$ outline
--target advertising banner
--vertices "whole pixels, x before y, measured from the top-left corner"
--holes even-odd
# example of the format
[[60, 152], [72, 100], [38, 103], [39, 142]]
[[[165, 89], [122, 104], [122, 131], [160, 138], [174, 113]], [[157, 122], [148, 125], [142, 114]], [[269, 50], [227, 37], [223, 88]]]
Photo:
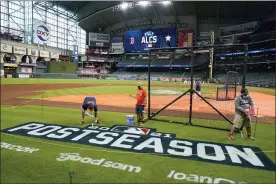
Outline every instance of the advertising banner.
[[181, 78], [172, 78], [171, 81], [176, 82], [182, 82], [184, 80]]
[[1, 44], [1, 52], [4, 53], [12, 53], [13, 52], [12, 47], [11, 45], [3, 44]]
[[160, 80], [161, 81], [166, 81], [166, 82], [170, 81], [170, 78], [165, 78], [161, 77]]
[[122, 43], [123, 41], [123, 37], [114, 37], [111, 39], [111, 43]]
[[112, 43], [112, 49], [123, 49], [124, 47], [123, 42], [119, 43]]
[[109, 47], [110, 45], [111, 44], [106, 42], [104, 43], [91, 41], [89, 42], [89, 46], [98, 47]]
[[30, 75], [28, 74], [18, 74], [18, 78], [30, 78]]
[[16, 54], [26, 55], [26, 48], [22, 47], [14, 46], [13, 49], [13, 53]]
[[151, 48], [158, 48], [175, 47], [176, 41], [176, 28], [160, 28], [158, 29], [154, 29], [136, 30], [126, 31], [124, 35], [124, 42], [125, 52], [146, 52]]
[[0, 72], [0, 77], [4, 77], [4, 72], [5, 74], [4, 70], [1, 69]]
[[59, 59], [59, 57], [60, 53], [58, 52], [50, 52], [50, 57], [54, 59]]
[[39, 56], [38, 51], [37, 49], [29, 49], [28, 47], [27, 51], [27, 55], [37, 57]]
[[39, 56], [42, 57], [49, 58], [49, 52], [48, 51], [44, 51], [40, 50], [39, 52]]
[[92, 42], [98, 42], [109, 43], [110, 41], [110, 35], [108, 34], [103, 34], [90, 32], [89, 35], [89, 43]]
[[220, 37], [229, 36], [235, 35], [248, 34], [253, 32], [259, 24], [256, 20], [255, 22], [251, 22], [243, 24], [227, 27], [223, 27], [219, 29], [219, 35]]
[[121, 80], [136, 80], [136, 76], [120, 75], [116, 77], [118, 78], [116, 79]]
[[44, 22], [38, 21], [34, 24], [33, 29], [33, 39], [35, 43], [39, 43], [48, 44], [50, 40], [50, 35], [51, 37], [50, 32], [50, 26], [46, 25]]
[[151, 77], [151, 81], [159, 81], [159, 78], [157, 77]]
[[193, 30], [179, 30], [178, 33], [178, 47], [191, 47], [193, 43]]
[[30, 67], [21, 67], [21, 72], [24, 73], [32, 73], [32, 68]]

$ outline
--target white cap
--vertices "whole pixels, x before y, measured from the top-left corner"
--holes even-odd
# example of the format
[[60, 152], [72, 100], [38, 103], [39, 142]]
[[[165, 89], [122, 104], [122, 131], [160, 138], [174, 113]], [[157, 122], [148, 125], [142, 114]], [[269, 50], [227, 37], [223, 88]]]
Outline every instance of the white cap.
[[141, 87], [142, 85], [142, 83], [140, 82], [136, 85]]

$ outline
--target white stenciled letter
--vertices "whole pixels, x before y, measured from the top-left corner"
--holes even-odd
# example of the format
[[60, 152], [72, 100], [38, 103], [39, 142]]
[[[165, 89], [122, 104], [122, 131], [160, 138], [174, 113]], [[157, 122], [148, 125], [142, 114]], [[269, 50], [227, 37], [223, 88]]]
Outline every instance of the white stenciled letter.
[[253, 165], [256, 166], [264, 167], [264, 165], [258, 157], [254, 152], [252, 149], [248, 148], [243, 148], [245, 152], [243, 152], [234, 147], [230, 146], [225, 146], [228, 153], [233, 163], [243, 164], [240, 158], [240, 157], [244, 159]]
[[[90, 143], [98, 144], [99, 145], [103, 145], [108, 144], [114, 139], [113, 137], [109, 137], [105, 135], [110, 135], [115, 137], [119, 135], [118, 133], [108, 132], [103, 132], [99, 134], [96, 136], [97, 137], [89, 140]], [[104, 140], [97, 140], [96, 138], [103, 139]]]
[[31, 130], [39, 128], [44, 126], [44, 124], [30, 123], [32, 124], [29, 124], [21, 126], [8, 130], [10, 132], [14, 132], [14, 131], [22, 129], [27, 130]]
[[70, 140], [74, 141], [78, 141], [84, 137], [92, 133], [99, 133], [99, 131], [94, 130], [90, 130], [84, 129], [83, 132], [85, 132], [81, 134], [76, 137], [75, 137], [72, 139]]
[[152, 138], [150, 138], [147, 140], [143, 142], [134, 148], [136, 150], [143, 150], [145, 148], [150, 148], [154, 149], [155, 152], [159, 153], [163, 153], [163, 148], [162, 143], [160, 138], [150, 137]]
[[[64, 128], [62, 129], [57, 131], [57, 133], [54, 133], [47, 135], [47, 137], [52, 138], [54, 138], [59, 139], [64, 138], [72, 134], [71, 130], [72, 131], [76, 132], [80, 130], [79, 128]], [[61, 134], [62, 135], [57, 135], [57, 134]], [[67, 131], [68, 130], [70, 131]]]
[[[191, 156], [192, 154], [192, 149], [193, 148], [187, 146], [191, 146], [192, 146], [192, 143], [187, 141], [176, 140], [172, 140], [169, 145], [170, 147], [175, 148], [176, 148], [176, 149], [168, 149], [167, 151], [169, 154], [183, 156]], [[181, 151], [176, 151], [176, 150], [177, 149]], [[186, 146], [183, 145], [188, 145]]]
[[40, 128], [29, 132], [26, 134], [40, 136], [48, 134], [62, 128], [63, 127], [57, 126], [47, 126]]
[[[222, 161], [226, 159], [226, 158], [222, 149], [219, 145], [203, 143], [198, 143], [197, 146], [197, 155], [202, 158], [205, 159], [209, 160]], [[210, 154], [206, 154], [206, 147], [211, 147], [214, 151], [214, 153]]]
[[113, 147], [125, 148], [129, 149], [133, 146], [131, 145], [123, 144], [123, 142], [127, 142], [132, 143], [136, 140], [132, 139], [127, 139], [130, 138], [138, 138], [142, 137], [138, 135], [133, 135], [125, 134], [123, 135], [119, 138], [112, 144], [110, 145]]

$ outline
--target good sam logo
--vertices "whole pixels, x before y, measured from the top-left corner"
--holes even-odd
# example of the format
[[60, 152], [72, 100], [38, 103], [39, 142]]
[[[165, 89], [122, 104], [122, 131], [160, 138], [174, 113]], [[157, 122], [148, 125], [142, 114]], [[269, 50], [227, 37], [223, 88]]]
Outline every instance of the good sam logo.
[[224, 144], [184, 139], [177, 139], [174, 134], [164, 133], [159, 133], [154, 129], [135, 127], [129, 127], [120, 125], [116, 125], [112, 127], [96, 126], [89, 126], [84, 128], [74, 127], [36, 122], [30, 122], [25, 124], [2, 130], [2, 132], [7, 133], [59, 141], [83, 144], [115, 149], [134, 152], [147, 153], [154, 153], [157, 155], [167, 156], [182, 159], [187, 159], [205, 162], [244, 167], [268, 170], [275, 170], [275, 164], [266, 156], [262, 150], [256, 147], [245, 146]]

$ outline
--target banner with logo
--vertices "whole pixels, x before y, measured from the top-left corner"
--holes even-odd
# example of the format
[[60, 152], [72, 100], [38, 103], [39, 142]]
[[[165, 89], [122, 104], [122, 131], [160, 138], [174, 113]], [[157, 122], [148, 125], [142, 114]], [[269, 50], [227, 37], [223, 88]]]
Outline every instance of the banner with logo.
[[124, 42], [125, 52], [146, 52], [151, 48], [160, 48], [171, 47], [175, 47], [176, 41], [176, 28], [161, 28], [157, 29], [153, 29], [137, 30], [126, 31], [124, 35]]
[[121, 80], [136, 80], [136, 76], [120, 75], [116, 77], [118, 78], [116, 79]]
[[193, 44], [193, 30], [179, 30], [178, 33], [178, 47], [191, 47]]
[[256, 20], [255, 22], [251, 22], [243, 24], [227, 27], [223, 27], [219, 29], [219, 35], [220, 37], [236, 35], [237, 34], [241, 35], [242, 34], [248, 34], [252, 33], [256, 29], [259, 24]]
[[48, 51], [44, 51], [40, 50], [39, 52], [39, 56], [42, 57], [49, 58], [49, 52]]
[[1, 69], [0, 72], [0, 77], [4, 77], [4, 72], [5, 74], [4, 70]]
[[1, 52], [6, 53], [12, 53], [13, 51], [12, 46], [10, 45], [5, 44], [1, 44]]
[[13, 49], [13, 53], [16, 54], [26, 55], [26, 48], [22, 47], [14, 46]]
[[48, 44], [50, 40], [50, 35], [51, 37], [50, 30], [51, 32], [50, 26], [49, 26], [44, 23], [40, 21], [38, 21], [34, 24], [33, 33], [33, 40], [35, 43], [39, 43]]
[[181, 78], [172, 78], [171, 81], [176, 82], [182, 82], [184, 80]]
[[112, 43], [112, 47], [111, 45], [112, 49], [123, 49], [124, 47], [123, 42], [121, 43]]
[[21, 67], [21, 72], [24, 73], [32, 73], [32, 68], [30, 67]]
[[59, 59], [59, 57], [60, 53], [58, 52], [50, 52], [50, 57], [54, 59]]
[[89, 43], [92, 42], [98, 42], [109, 43], [110, 41], [110, 35], [108, 34], [104, 34], [89, 32]]
[[78, 55], [79, 57], [78, 49], [78, 45], [74, 44], [76, 45], [73, 45], [73, 60], [74, 62], [78, 62], [79, 60]]
[[160, 81], [168, 81], [166, 82], [170, 81], [170, 78], [166, 78], [162, 77], [161, 76]]
[[151, 77], [151, 81], [159, 81], [159, 78], [157, 77]]
[[122, 43], [123, 41], [123, 37], [112, 37], [111, 42], [112, 43]]
[[37, 57], [39, 56], [38, 50], [36, 49], [27, 49], [27, 55]]

